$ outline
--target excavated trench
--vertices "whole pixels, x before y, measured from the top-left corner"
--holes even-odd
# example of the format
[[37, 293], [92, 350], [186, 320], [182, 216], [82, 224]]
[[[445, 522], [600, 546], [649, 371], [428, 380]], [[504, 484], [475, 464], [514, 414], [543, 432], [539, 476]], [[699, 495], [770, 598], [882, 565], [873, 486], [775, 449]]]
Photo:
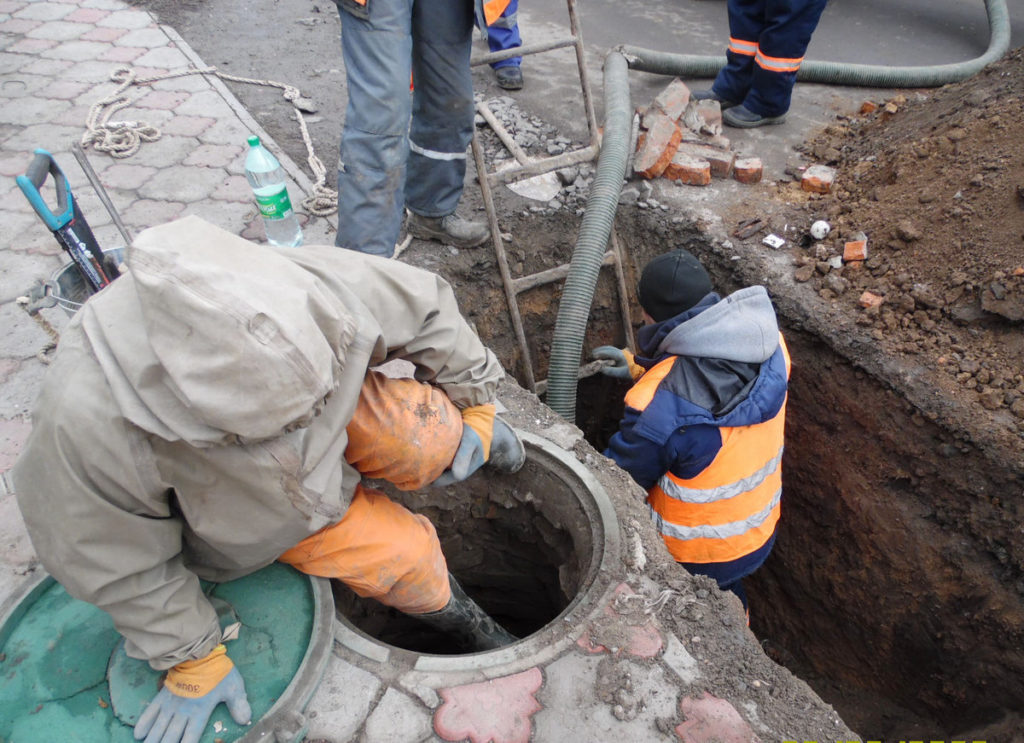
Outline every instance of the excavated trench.
[[[836, 349], [843, 346], [809, 331], [793, 297], [774, 296], [794, 361], [787, 425], [783, 512], [777, 545], [766, 565], [747, 583], [752, 602], [752, 627], [768, 655], [808, 682], [865, 739], [1016, 738], [1024, 702], [1024, 585], [1019, 565], [1024, 548], [1018, 499], [1023, 489], [1016, 473], [973, 443], [972, 432], [945, 429], [911, 403], [906, 389], [868, 374]], [[542, 515], [519, 516], [484, 503], [464, 508], [436, 502], [425, 504], [451, 554], [466, 552], [452, 567], [478, 600], [521, 634], [552, 620], [572, 598], [581, 568], [566, 569], [567, 534]], [[701, 256], [722, 294], [762, 280], [754, 261], [737, 261], [706, 236], [666, 222], [663, 216], [620, 208], [617, 230], [628, 254], [627, 283], [634, 287], [636, 270], [654, 255], [683, 245]], [[580, 380], [576, 422], [596, 449], [602, 451], [621, 414], [624, 385], [599, 376]], [[545, 251], [510, 251], [517, 276], [569, 261], [575, 226], [565, 219], [542, 221], [534, 215], [508, 218], [522, 241], [528, 224]], [[519, 298], [537, 379], [543, 379], [558, 303], [558, 285], [548, 285]], [[605, 343], [624, 344], [624, 334], [610, 270], [605, 269], [597, 285], [584, 350]], [[469, 311], [483, 338], [518, 378], [522, 358], [505, 313]], [[469, 273], [449, 273], [464, 306], [506, 307], [500, 287], [484, 274], [494, 267], [477, 262]], [[357, 623], [398, 643], [437, 649], [437, 638], [422, 637], [421, 630], [364, 609]]]

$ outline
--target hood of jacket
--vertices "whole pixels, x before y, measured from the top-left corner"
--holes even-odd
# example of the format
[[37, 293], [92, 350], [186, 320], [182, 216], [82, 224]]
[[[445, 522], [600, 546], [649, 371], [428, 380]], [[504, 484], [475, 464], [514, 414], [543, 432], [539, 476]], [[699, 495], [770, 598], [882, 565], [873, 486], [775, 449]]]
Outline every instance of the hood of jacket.
[[637, 336], [642, 355], [655, 362], [669, 355], [713, 359], [752, 364], [759, 364], [769, 359], [779, 346], [779, 331], [776, 315], [766, 290], [763, 286], [752, 286], [737, 291], [722, 300], [716, 293], [709, 294], [691, 309], [665, 321], [641, 328]]
[[143, 231], [127, 250], [125, 273], [84, 305], [78, 316], [120, 412], [137, 427], [170, 441], [182, 440], [196, 446], [260, 441], [309, 424], [335, 387], [357, 325], [354, 316], [316, 277], [287, 258], [284, 251], [254, 244], [193, 216]]

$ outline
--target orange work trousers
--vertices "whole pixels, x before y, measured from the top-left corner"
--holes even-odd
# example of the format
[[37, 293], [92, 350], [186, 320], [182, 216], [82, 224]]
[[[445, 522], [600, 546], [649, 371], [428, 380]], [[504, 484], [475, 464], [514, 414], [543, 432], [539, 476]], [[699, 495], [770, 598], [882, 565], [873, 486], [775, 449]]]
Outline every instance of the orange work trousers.
[[[443, 609], [450, 597], [447, 567], [434, 527], [429, 520], [390, 500], [385, 494], [360, 484], [343, 519], [307, 538], [280, 556], [280, 560], [308, 574], [341, 580], [360, 596], [369, 597], [412, 615]], [[347, 428], [346, 460], [364, 476], [388, 481], [404, 491], [422, 488], [437, 478], [452, 462], [462, 435], [462, 414], [439, 388], [411, 379], [394, 379], [378, 372], [369, 371], [353, 418]]]

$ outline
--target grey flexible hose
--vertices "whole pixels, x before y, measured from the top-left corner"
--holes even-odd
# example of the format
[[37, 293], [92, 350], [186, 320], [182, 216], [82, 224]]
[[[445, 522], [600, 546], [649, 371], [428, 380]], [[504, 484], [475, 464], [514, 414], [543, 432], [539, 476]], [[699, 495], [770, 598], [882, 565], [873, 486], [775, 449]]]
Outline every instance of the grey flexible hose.
[[[627, 73], [629, 69], [672, 76], [704, 78], [714, 77], [725, 62], [725, 58], [672, 54], [621, 45], [607, 55], [604, 63], [605, 123], [601, 152], [560, 303], [554, 332], [548, 376], [546, 403], [565, 419], [575, 422], [578, 370], [594, 292], [613, 223], [629, 154], [630, 127], [632, 115]], [[797, 80], [842, 85], [895, 88], [934, 87], [969, 78], [1005, 54], [1010, 45], [1010, 26], [1006, 0], [984, 0], [991, 34], [988, 48], [982, 56], [965, 62], [924, 67], [895, 67], [810, 61], [802, 64]]]

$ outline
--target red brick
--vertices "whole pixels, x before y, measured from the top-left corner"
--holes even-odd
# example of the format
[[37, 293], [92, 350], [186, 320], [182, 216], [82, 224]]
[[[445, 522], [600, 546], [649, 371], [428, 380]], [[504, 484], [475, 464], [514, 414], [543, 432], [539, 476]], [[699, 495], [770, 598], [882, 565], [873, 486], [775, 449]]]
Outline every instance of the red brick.
[[696, 109], [699, 116], [703, 119], [704, 123], [701, 127], [701, 131], [711, 135], [716, 135], [721, 133], [722, 129], [722, 114], [719, 102], [714, 100], [704, 100], [696, 102]]
[[735, 158], [735, 153], [728, 151], [724, 151], [712, 146], [702, 144], [687, 143], [680, 145], [679, 150], [695, 157], [707, 160], [710, 165], [712, 177], [727, 178], [731, 175]]
[[678, 738], [686, 743], [760, 743], [760, 739], [738, 712], [727, 700], [716, 697], [705, 691], [700, 697], [685, 697], [680, 700], [680, 709], [684, 721], [674, 728]]
[[754, 184], [761, 181], [763, 173], [763, 166], [760, 158], [754, 157], [744, 157], [736, 160], [734, 164], [734, 178], [741, 183], [750, 184]]
[[806, 191], [817, 193], [829, 193], [834, 182], [836, 174], [835, 169], [822, 165], [811, 165], [804, 172], [801, 179], [801, 188]]
[[661, 114], [650, 118], [652, 123], [642, 141], [634, 160], [634, 171], [639, 175], [646, 178], [655, 178], [660, 176], [671, 161], [679, 145], [682, 136], [682, 132], [676, 123], [665, 115]]
[[875, 102], [869, 100], [865, 100], [861, 105], [859, 111], [861, 115], [866, 115], [872, 113], [877, 110], [878, 106]]
[[677, 77], [655, 98], [653, 105], [673, 120], [678, 120], [683, 113], [690, 99], [690, 89]]
[[868, 251], [866, 238], [845, 242], [844, 246], [843, 259], [844, 262], [860, 261], [866, 260]]
[[884, 297], [869, 291], [864, 291], [859, 298], [859, 303], [862, 307], [867, 308], [880, 306], [884, 301]]
[[666, 168], [663, 175], [669, 179], [679, 181], [688, 185], [704, 186], [711, 183], [711, 167], [708, 161], [683, 152], [677, 151], [671, 162]]

